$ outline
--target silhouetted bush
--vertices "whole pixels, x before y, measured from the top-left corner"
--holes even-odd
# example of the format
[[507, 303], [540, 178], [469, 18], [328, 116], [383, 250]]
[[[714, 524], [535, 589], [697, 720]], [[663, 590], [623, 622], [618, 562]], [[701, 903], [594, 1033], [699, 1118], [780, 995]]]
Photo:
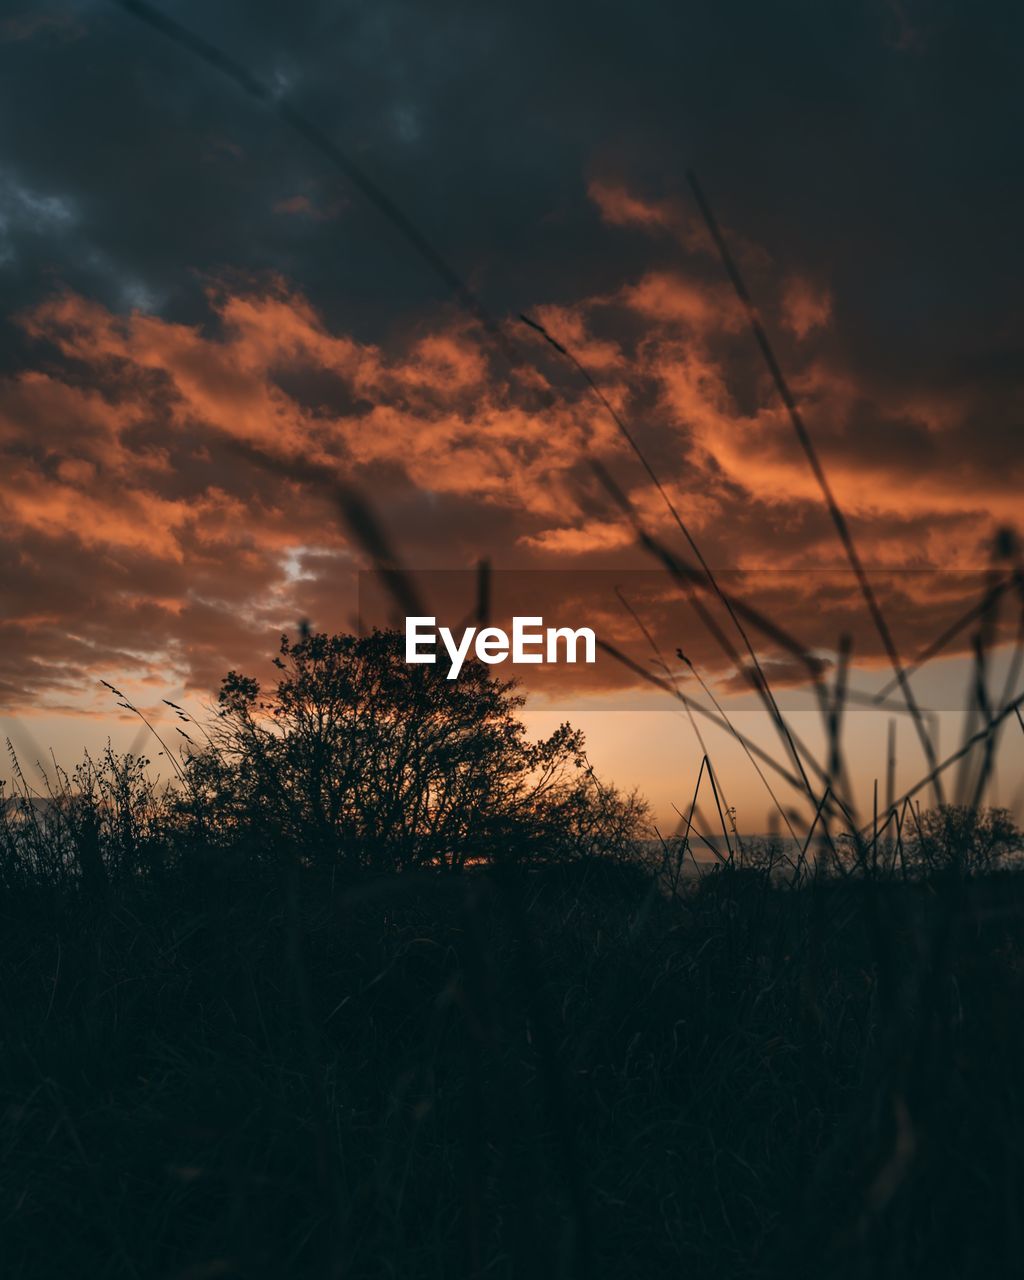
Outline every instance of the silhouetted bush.
[[500, 681], [480, 662], [467, 662], [457, 680], [446, 680], [441, 666], [406, 664], [401, 634], [376, 631], [365, 637], [311, 634], [294, 643], [284, 637], [276, 663], [280, 673], [274, 688], [264, 691], [254, 679], [231, 672], [222, 684], [209, 747], [189, 757], [186, 780], [199, 813], [214, 826], [269, 836], [308, 859], [359, 871], [437, 867], [457, 870], [472, 862], [604, 856], [620, 852], [638, 837], [647, 816], [644, 802], [598, 783], [585, 757], [583, 735], [565, 723], [545, 740], [529, 741], [518, 712], [524, 701], [513, 681]]
[[97, 889], [111, 876], [157, 871], [180, 859], [233, 852], [257, 860], [323, 865], [354, 874], [418, 869], [451, 870], [493, 862], [531, 863], [632, 857], [648, 822], [645, 802], [599, 782], [585, 755], [583, 735], [565, 722], [546, 739], [530, 741], [518, 713], [524, 701], [513, 681], [499, 681], [480, 662], [466, 662], [458, 679], [448, 681], [439, 667], [405, 664], [401, 635], [377, 631], [366, 637], [313, 634], [281, 643], [276, 684], [264, 691], [254, 679], [232, 671], [222, 682], [215, 719], [204, 727], [177, 712], [192, 728], [180, 758], [164, 753], [177, 771], [170, 785], [158, 787], [147, 772], [148, 760], [107, 750], [98, 763], [87, 757], [70, 778], [58, 769], [39, 795], [20, 776], [0, 815], [0, 857], [6, 877], [27, 872], [57, 880], [73, 874]]
[[1024, 836], [1006, 809], [996, 808], [975, 809], [960, 805], [946, 805], [925, 812], [906, 827], [905, 858], [907, 868], [929, 874], [952, 872], [963, 875], [983, 874], [1009, 865], [1024, 848]]
[[114, 753], [109, 744], [97, 759], [88, 753], [69, 776], [58, 764], [45, 774], [42, 791], [30, 787], [15, 757], [13, 786], [0, 783], [0, 881], [10, 886], [31, 881], [59, 885], [70, 876], [79, 878], [86, 888], [99, 892], [111, 876], [131, 875], [147, 869], [148, 861], [167, 842], [174, 825], [173, 807], [148, 772], [150, 761], [142, 755]]

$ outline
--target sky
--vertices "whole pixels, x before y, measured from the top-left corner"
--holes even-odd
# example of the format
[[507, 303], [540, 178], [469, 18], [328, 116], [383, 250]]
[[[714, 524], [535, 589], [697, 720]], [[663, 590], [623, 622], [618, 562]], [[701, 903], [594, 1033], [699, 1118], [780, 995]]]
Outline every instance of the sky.
[[[908, 660], [976, 599], [990, 570], [1011, 568], [1020, 509], [1023, 190], [1018, 6], [939, 3], [593, 3], [164, 3], [161, 10], [231, 55], [271, 91], [262, 104], [116, 3], [9, 4], [0, 23], [0, 459], [0, 721], [22, 755], [140, 741], [100, 679], [158, 713], [164, 696], [202, 707], [229, 668], [264, 673], [283, 629], [353, 627], [365, 547], [338, 510], [337, 486], [356, 496], [408, 568], [528, 573], [535, 605], [550, 614], [574, 601], [643, 666], [654, 659], [614, 589], [632, 601], [684, 691], [711, 707], [676, 647], [767, 751], [780, 749], [741, 669], [659, 568], [637, 532], [692, 560], [665, 496], [727, 589], [798, 638], [833, 681], [840, 635], [851, 636], [855, 688], [880, 689], [890, 672], [825, 505], [686, 181], [696, 172], [755, 302], [902, 653]], [[605, 776], [647, 792], [663, 825], [685, 801], [704, 750], [680, 704], [615, 661], [589, 672], [564, 669], [529, 701], [531, 728], [571, 715]], [[281, 104], [314, 123], [393, 204], [473, 294], [502, 337], [487, 333], [403, 231], [282, 118]], [[851, 712], [846, 741], [861, 801], [882, 768], [890, 719], [898, 723], [900, 787], [912, 785], [926, 763], [904, 708]], [[955, 748], [972, 664], [972, 628], [913, 681], [922, 704], [941, 714], [941, 746]], [[791, 654], [761, 629], [757, 656], [810, 744], [821, 750], [821, 722]], [[741, 749], [710, 726], [707, 744], [747, 826], [763, 824], [767, 800]], [[581, 374], [518, 318], [525, 313], [569, 348], [640, 446], [659, 488]], [[1017, 740], [1008, 733], [995, 799], [1010, 803]], [[1012, 635], [1020, 602], [1006, 595], [999, 637]], [[1014, 673], [1005, 654], [992, 674], [995, 702]], [[717, 599], [719, 625], [742, 647]]]

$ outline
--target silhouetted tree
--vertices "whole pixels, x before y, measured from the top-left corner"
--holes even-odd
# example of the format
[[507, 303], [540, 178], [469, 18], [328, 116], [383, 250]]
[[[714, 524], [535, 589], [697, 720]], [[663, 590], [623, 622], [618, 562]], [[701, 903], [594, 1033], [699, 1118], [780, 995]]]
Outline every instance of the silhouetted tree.
[[530, 742], [518, 713], [524, 702], [514, 681], [496, 679], [486, 665], [468, 661], [457, 679], [446, 680], [443, 666], [406, 664], [401, 634], [377, 631], [366, 637], [310, 633], [294, 643], [283, 637], [276, 663], [280, 673], [274, 688], [264, 691], [255, 679], [231, 671], [221, 685], [211, 751], [197, 753], [190, 763], [190, 778], [219, 824], [263, 829], [310, 859], [338, 861], [354, 869], [391, 869], [430, 865], [458, 869], [472, 859], [567, 857], [603, 853], [634, 840], [646, 815], [642, 801], [598, 784], [586, 759], [582, 734], [565, 722], [547, 738]]
[[947, 805], [925, 811], [916, 821], [905, 823], [906, 861], [908, 867], [928, 872], [955, 871], [965, 875], [984, 874], [1006, 865], [1024, 849], [1024, 836], [1006, 809], [996, 808], [973, 809], [967, 806]]

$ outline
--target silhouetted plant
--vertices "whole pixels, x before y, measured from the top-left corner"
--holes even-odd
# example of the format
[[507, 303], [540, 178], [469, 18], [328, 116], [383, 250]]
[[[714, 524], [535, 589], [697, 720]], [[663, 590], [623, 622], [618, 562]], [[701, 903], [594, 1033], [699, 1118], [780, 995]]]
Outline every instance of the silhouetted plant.
[[0, 868], [7, 883], [40, 879], [57, 885], [70, 876], [78, 876], [87, 888], [100, 891], [112, 874], [130, 874], [142, 869], [148, 856], [160, 846], [166, 837], [167, 797], [148, 772], [150, 760], [131, 753], [117, 754], [108, 743], [97, 759], [87, 752], [70, 776], [57, 764], [42, 773], [42, 790], [31, 787], [16, 758], [11, 788], [0, 789]]
[[293, 643], [285, 636], [275, 663], [281, 673], [273, 688], [264, 691], [254, 678], [231, 671], [222, 683], [211, 747], [190, 757], [187, 774], [215, 829], [226, 823], [281, 841], [306, 859], [334, 861], [355, 870], [437, 866], [456, 870], [475, 860], [556, 858], [606, 855], [627, 848], [639, 835], [647, 812], [642, 800], [599, 785], [585, 757], [583, 735], [565, 722], [543, 740], [530, 741], [518, 713], [524, 702], [514, 681], [499, 681], [483, 663], [467, 662], [457, 680], [446, 680], [442, 667], [406, 664], [400, 634], [376, 630], [369, 636], [310, 634]]
[[909, 869], [931, 873], [953, 871], [966, 875], [983, 874], [1008, 865], [1024, 848], [1024, 835], [1016, 825], [1008, 810], [1000, 808], [975, 809], [960, 805], [946, 805], [922, 813], [906, 832], [905, 859]]

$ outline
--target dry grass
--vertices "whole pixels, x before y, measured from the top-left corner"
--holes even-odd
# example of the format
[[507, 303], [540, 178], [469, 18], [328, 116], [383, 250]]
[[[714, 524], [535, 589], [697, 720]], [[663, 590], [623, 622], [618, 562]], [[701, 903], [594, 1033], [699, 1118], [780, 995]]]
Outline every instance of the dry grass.
[[632, 868], [550, 869], [500, 881], [487, 872], [339, 885], [318, 871], [281, 878], [248, 862], [194, 847], [157, 873], [113, 879], [100, 899], [80, 885], [25, 884], [5, 895], [2, 940], [2, 1248], [8, 1277], [402, 1276], [996, 1276], [1010, 1273], [1019, 1243], [1024, 1045], [1019, 1019], [1024, 938], [1024, 881], [1013, 872], [905, 883], [877, 878], [811, 881], [795, 890], [757, 871], [723, 867], [672, 901]]

